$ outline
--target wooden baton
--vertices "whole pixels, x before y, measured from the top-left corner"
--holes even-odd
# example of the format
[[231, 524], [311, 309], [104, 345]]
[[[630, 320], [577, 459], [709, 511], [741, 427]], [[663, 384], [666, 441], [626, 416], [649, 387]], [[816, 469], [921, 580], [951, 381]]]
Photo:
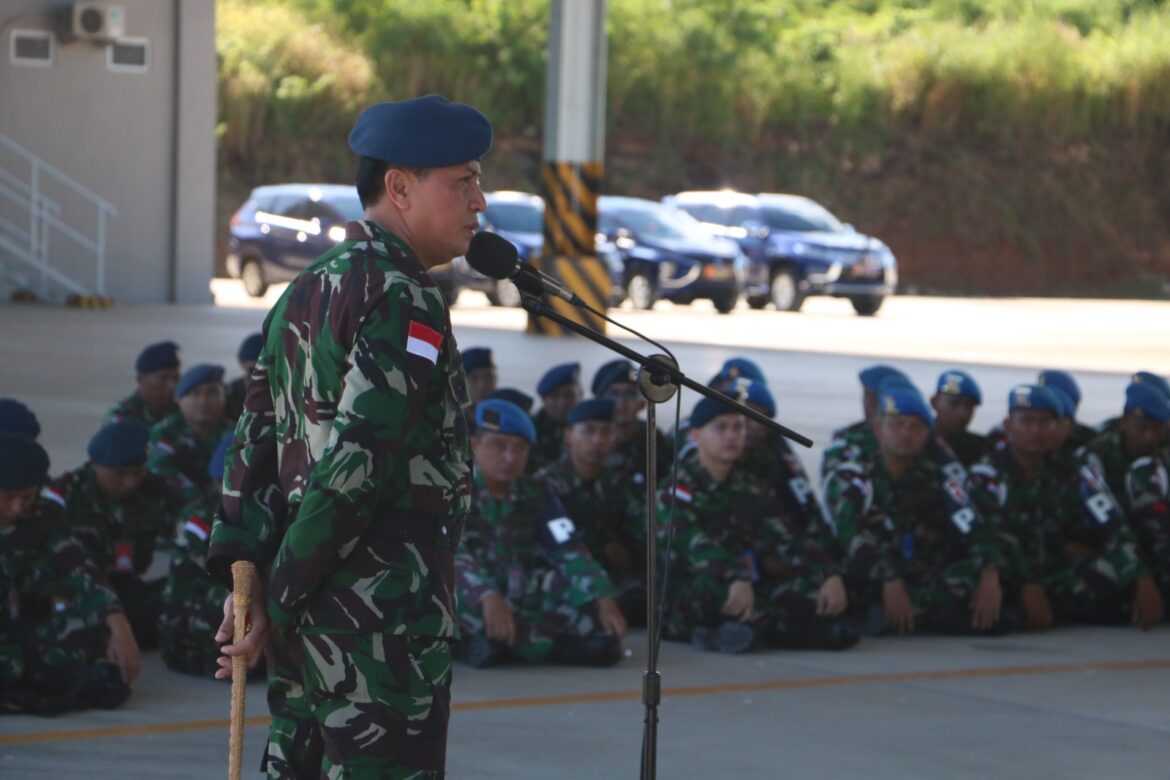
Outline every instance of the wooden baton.
[[[231, 717], [230, 722], [229, 767], [229, 780], [240, 780], [242, 765], [243, 743], [243, 732], [245, 716], [245, 701], [248, 657], [241, 655], [232, 657]], [[253, 580], [255, 576], [255, 564], [249, 561], [237, 561], [231, 565], [233, 584], [233, 592], [232, 599], [234, 618], [233, 644], [237, 644], [245, 639], [247, 615], [250, 607]]]

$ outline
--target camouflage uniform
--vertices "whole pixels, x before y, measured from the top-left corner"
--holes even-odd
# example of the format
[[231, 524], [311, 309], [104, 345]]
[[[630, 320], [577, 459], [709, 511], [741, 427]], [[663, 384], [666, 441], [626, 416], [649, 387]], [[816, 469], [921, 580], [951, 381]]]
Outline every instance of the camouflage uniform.
[[1136, 534], [1139, 550], [1159, 585], [1164, 601], [1170, 601], [1170, 447], [1155, 455], [1136, 459], [1129, 466], [1124, 478], [1122, 495], [1128, 509], [1130, 522]]
[[555, 494], [539, 480], [524, 475], [511, 484], [509, 496], [502, 500], [493, 497], [477, 474], [472, 507], [456, 562], [461, 627], [465, 632], [481, 634], [485, 631], [481, 603], [486, 596], [495, 593], [506, 599], [515, 617], [516, 639], [509, 651], [526, 662], [542, 662], [549, 654], [558, 635], [588, 636], [599, 631], [595, 602], [616, 592], [603, 568], [594, 560], [584, 542], [576, 538], [575, 527]]
[[882, 604], [882, 584], [900, 578], [905, 584], [917, 624], [939, 631], [965, 631], [969, 625], [968, 606], [985, 567], [1002, 567], [1002, 555], [994, 524], [979, 512], [963, 488], [968, 475], [957, 461], [941, 465], [924, 452], [912, 460], [908, 472], [898, 478], [889, 473], [880, 454], [866, 460], [841, 462], [829, 475], [825, 487], [825, 503], [837, 537], [846, 554], [851, 600], [858, 609]]
[[716, 483], [695, 456], [680, 464], [677, 484], [661, 492], [659, 511], [659, 532], [664, 548], [669, 544], [672, 564], [667, 586], [663, 633], [666, 638], [688, 640], [697, 627], [714, 627], [725, 619], [720, 613], [730, 585], [737, 580], [751, 581], [755, 595], [753, 623], [769, 641], [782, 642], [815, 621], [817, 594], [827, 577], [843, 573], [835, 558], [823, 547], [823, 522], [811, 531], [802, 525], [804, 518], [786, 513], [770, 483], [758, 479], [747, 467], [735, 466], [724, 483]]
[[[577, 529], [577, 533], [595, 560], [602, 563], [617, 592], [617, 599], [623, 613], [632, 624], [645, 623], [645, 553], [644, 498], [637, 500], [633, 494], [638, 492], [629, 477], [623, 478], [604, 468], [600, 476], [587, 484], [574, 467], [570, 456], [566, 453], [555, 463], [548, 465], [536, 474], [536, 479], [546, 484], [562, 503]], [[614, 556], [608, 554], [614, 545], [625, 551]]]
[[[636, 423], [636, 432], [628, 441], [615, 443], [614, 449], [605, 461], [605, 466], [617, 474], [631, 474], [636, 484], [644, 486], [646, 455], [646, 429], [648, 422], [639, 419]], [[660, 430], [656, 430], [655, 434], [658, 471], [658, 479], [668, 477], [672, 461], [673, 446], [667, 436]]]
[[[1125, 617], [1125, 593], [1137, 577], [1148, 573], [1139, 559], [1133, 534], [1107, 485], [1098, 462], [1090, 456], [1075, 460], [1062, 454], [1049, 457], [1035, 477], [1028, 482], [1012, 458], [1005, 442], [999, 443], [987, 462], [973, 467], [968, 485], [974, 498], [986, 512], [997, 512], [1008, 563], [1004, 574], [1005, 590], [1013, 591], [1022, 584], [1035, 583], [1044, 587], [1058, 621], [1096, 621], [1114, 622]], [[1069, 544], [1091, 548], [1095, 553], [1086, 556], [1066, 551]]]
[[[99, 570], [91, 563], [82, 545], [70, 535], [57, 503], [40, 497], [28, 514], [11, 527], [0, 527], [0, 600], [5, 606], [0, 611], [0, 711], [11, 707], [21, 688], [47, 697], [39, 703], [30, 699], [28, 710], [42, 711], [97, 704], [77, 697], [79, 680], [104, 661], [109, 634], [105, 621], [111, 613], [122, 611], [121, 605]], [[121, 683], [124, 693], [119, 700], [101, 706], [116, 706], [130, 691]]]
[[[867, 463], [879, 457], [879, 447], [876, 435], [870, 422], [863, 420], [833, 432], [833, 437], [823, 454], [821, 473], [822, 486], [826, 486], [830, 474], [840, 465], [847, 462]], [[947, 468], [949, 463], [957, 463], [964, 465], [946, 442], [939, 436], [932, 436], [925, 449], [923, 455], [940, 469]]]
[[970, 431], [963, 431], [957, 435], [944, 440], [961, 464], [968, 469], [985, 458], [990, 451], [990, 444], [987, 438]]
[[807, 473], [798, 457], [784, 438], [771, 431], [766, 441], [759, 448], [746, 450], [738, 463], [758, 480], [771, 486], [785, 513], [807, 532], [819, 534], [822, 543], [829, 545], [828, 551], [834, 552], [835, 540], [827, 530], [823, 510]]
[[170, 549], [175, 539], [175, 498], [164, 481], [155, 475], [147, 475], [134, 493], [121, 501], [114, 501], [102, 495], [92, 466], [88, 464], [57, 478], [46, 490], [45, 496], [61, 504], [73, 537], [83, 544], [91, 561], [102, 571], [122, 602], [138, 643], [144, 650], [154, 647], [157, 640], [157, 624], [161, 608], [162, 581], [146, 582], [141, 578], [151, 564], [155, 551]]
[[246, 394], [247, 377], [238, 377], [226, 384], [225, 406], [224, 417], [233, 427], [242, 413]]
[[151, 473], [163, 478], [182, 505], [198, 500], [208, 488], [210, 480], [207, 474], [208, 465], [219, 441], [229, 429], [227, 421], [217, 425], [214, 430], [205, 437], [200, 437], [191, 427], [180, 412], [174, 412], [152, 428], [147, 465]]
[[150, 428], [169, 416], [178, 412], [178, 407], [177, 403], [172, 402], [162, 415], [156, 416], [151, 413], [140, 396], [135, 392], [115, 404], [107, 413], [103, 421], [103, 426], [115, 422], [128, 419], [136, 419], [141, 421]]
[[533, 474], [545, 466], [559, 461], [565, 449], [564, 442], [565, 423], [561, 421], [556, 421], [549, 417], [543, 408], [532, 417], [537, 433], [537, 441], [530, 451], [528, 469]]
[[[223, 511], [212, 529], [208, 571], [229, 586], [231, 561], [252, 560], [267, 574], [268, 612], [276, 631], [268, 655], [270, 709], [273, 714], [267, 756], [270, 773], [315, 776], [364, 768], [383, 777], [436, 776], [443, 768], [449, 688], [450, 642], [459, 637], [454, 592], [454, 555], [470, 500], [471, 452], [463, 409], [469, 402], [468, 389], [443, 296], [404, 243], [372, 222], [350, 222], [345, 241], [310, 265], [289, 287], [264, 322], [265, 345], [255, 369], [225, 473]], [[324, 651], [331, 641], [361, 655], [331, 660]], [[367, 738], [371, 718], [382, 725], [377, 737]], [[431, 724], [416, 733], [411, 724]]]

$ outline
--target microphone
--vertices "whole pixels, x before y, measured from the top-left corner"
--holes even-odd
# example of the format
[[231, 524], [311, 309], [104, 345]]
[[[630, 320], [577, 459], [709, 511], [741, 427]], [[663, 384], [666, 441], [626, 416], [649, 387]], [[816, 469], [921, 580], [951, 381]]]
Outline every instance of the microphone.
[[473, 236], [465, 258], [471, 267], [488, 278], [511, 280], [521, 292], [532, 295], [549, 294], [562, 299], [575, 306], [585, 306], [585, 302], [556, 280], [520, 260], [516, 246], [509, 240], [497, 234], [483, 231]]

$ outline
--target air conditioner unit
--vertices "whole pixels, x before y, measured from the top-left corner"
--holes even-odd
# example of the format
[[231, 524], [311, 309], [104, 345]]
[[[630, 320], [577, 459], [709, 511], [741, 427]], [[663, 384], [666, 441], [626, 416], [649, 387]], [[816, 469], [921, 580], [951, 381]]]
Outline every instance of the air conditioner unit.
[[102, 43], [106, 43], [124, 37], [125, 33], [125, 6], [86, 2], [73, 3], [69, 31], [73, 39]]

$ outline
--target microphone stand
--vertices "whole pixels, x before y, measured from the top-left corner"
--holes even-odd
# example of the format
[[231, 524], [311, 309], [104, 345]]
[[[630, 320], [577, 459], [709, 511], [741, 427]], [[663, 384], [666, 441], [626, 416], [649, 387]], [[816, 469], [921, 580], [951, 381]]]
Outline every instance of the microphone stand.
[[658, 709], [661, 699], [661, 677], [658, 671], [658, 615], [656, 607], [657, 553], [657, 490], [656, 405], [671, 399], [681, 384], [706, 397], [722, 402], [785, 436], [807, 447], [812, 445], [812, 441], [725, 394], [693, 381], [680, 371], [676, 363], [665, 355], [645, 356], [588, 327], [562, 315], [547, 305], [542, 298], [522, 290], [522, 307], [531, 314], [544, 317], [640, 365], [637, 382], [641, 394], [647, 401], [646, 454], [646, 584], [647, 664], [643, 679], [644, 728], [641, 773], [642, 780], [656, 780]]

